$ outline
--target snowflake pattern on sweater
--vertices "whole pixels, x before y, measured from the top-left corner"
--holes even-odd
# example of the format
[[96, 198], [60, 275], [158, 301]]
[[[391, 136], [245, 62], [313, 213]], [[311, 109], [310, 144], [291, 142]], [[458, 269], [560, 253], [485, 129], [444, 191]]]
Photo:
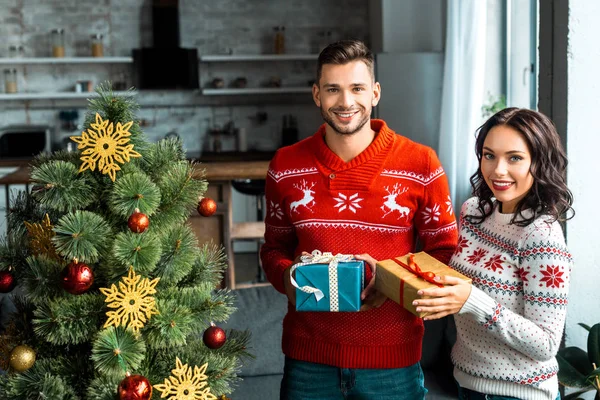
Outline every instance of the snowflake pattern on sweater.
[[479, 225], [465, 220], [465, 215], [480, 215], [475, 197], [464, 202], [461, 212], [459, 241], [449, 266], [472, 278], [473, 287], [469, 298], [455, 319], [457, 328], [457, 341], [451, 353], [456, 369], [455, 375], [461, 386], [477, 391], [528, 399], [555, 399], [558, 389], [556, 356], [564, 328], [572, 258], [566, 247], [561, 227], [558, 222], [548, 223], [548, 217], [541, 216], [525, 228], [510, 223], [513, 214], [500, 214], [497, 205], [493, 213]]

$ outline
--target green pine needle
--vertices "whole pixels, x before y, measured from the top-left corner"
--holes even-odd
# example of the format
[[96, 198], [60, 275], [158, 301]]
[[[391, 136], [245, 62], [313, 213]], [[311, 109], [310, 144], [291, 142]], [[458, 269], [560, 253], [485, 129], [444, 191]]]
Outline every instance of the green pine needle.
[[0, 271], [5, 271], [10, 267], [14, 268], [18, 278], [20, 273], [26, 265], [26, 259], [28, 252], [28, 248], [23, 244], [27, 242], [25, 226], [23, 225], [8, 232], [7, 236], [0, 238]]
[[10, 376], [7, 382], [4, 382], [4, 388], [6, 397], [3, 398], [14, 400], [47, 399], [66, 400], [78, 400], [71, 384], [63, 377], [57, 376], [61, 374], [60, 367], [61, 363], [54, 360], [37, 360], [32, 368], [20, 374], [15, 374]]
[[142, 163], [144, 164], [146, 170], [155, 178], [161, 174], [165, 166], [177, 161], [181, 161], [185, 160], [185, 153], [181, 139], [175, 138], [167, 138], [157, 142], [149, 147], [147, 152], [142, 159]]
[[122, 377], [111, 375], [101, 375], [93, 380], [90, 384], [87, 393], [87, 399], [92, 400], [116, 400], [116, 389], [122, 380], [124, 378]]
[[11, 207], [7, 209], [7, 233], [9, 234], [16, 230], [24, 229], [23, 221], [41, 221], [47, 212], [52, 222], [63, 214], [54, 210], [45, 207], [41, 207], [39, 202], [31, 194], [24, 191], [13, 192], [10, 201]]
[[42, 255], [38, 256], [32, 256], [27, 258], [27, 263], [29, 268], [25, 268], [21, 276], [20, 280], [27, 294], [34, 303], [39, 303], [51, 298], [63, 295], [64, 292], [60, 285], [60, 273], [64, 266], [56, 260], [55, 260]]
[[149, 347], [155, 349], [178, 348], [187, 344], [187, 337], [196, 330], [200, 328], [198, 317], [188, 308], [182, 305], [178, 300], [157, 300], [157, 307], [160, 311], [160, 314], [153, 316], [145, 332], [146, 339]]
[[110, 327], [99, 332], [98, 336], [94, 342], [91, 357], [95, 364], [96, 368], [100, 373], [124, 377], [126, 372], [134, 373], [140, 366], [142, 361], [145, 357], [146, 351], [146, 346], [143, 341], [136, 338], [132, 331], [119, 327]]
[[46, 304], [40, 305], [34, 312], [35, 318], [32, 320], [35, 333], [43, 338], [50, 343], [58, 345], [76, 344], [90, 341], [98, 328], [105, 312], [103, 295], [86, 293], [78, 296], [72, 295], [66, 295], [65, 297], [53, 299]]
[[207, 185], [206, 181], [194, 178], [194, 166], [185, 161], [179, 161], [163, 167], [163, 171], [157, 179], [157, 184], [161, 192], [161, 204], [158, 211], [153, 220], [155, 226], [176, 225], [185, 223], [191, 212], [197, 208], [198, 201], [201, 195], [206, 191]]
[[140, 234], [128, 231], [119, 233], [114, 240], [114, 257], [124, 266], [132, 266], [137, 273], [148, 274], [153, 270], [160, 258], [161, 252], [161, 246], [159, 241], [151, 230]]
[[139, 173], [124, 174], [115, 184], [110, 197], [109, 203], [114, 213], [123, 217], [127, 218], [137, 209], [148, 216], [152, 216], [156, 211], [160, 203], [160, 192], [157, 186], [145, 174], [138, 172]]
[[194, 264], [193, 272], [180, 284], [186, 286], [194, 286], [203, 284], [207, 284], [213, 287], [218, 286], [222, 281], [224, 272], [228, 265], [225, 253], [224, 248], [211, 242], [203, 244], [200, 248], [199, 254]]
[[189, 225], [178, 225], [167, 229], [165, 233], [161, 236], [162, 249], [163, 253], [155, 271], [156, 276], [160, 277], [159, 287], [176, 284], [188, 275], [192, 271], [195, 260], [198, 254], [198, 242], [197, 238]]
[[62, 217], [54, 229], [56, 236], [52, 239], [55, 244], [58, 253], [69, 260], [77, 258], [80, 262], [95, 263], [99, 258], [101, 253], [106, 251], [110, 237], [111, 229], [101, 216], [88, 211], [81, 211], [77, 210]]
[[79, 174], [78, 169], [74, 164], [63, 161], [50, 161], [33, 169], [31, 176], [32, 180], [36, 184], [33, 189], [34, 196], [44, 205], [50, 208], [60, 211], [69, 211], [84, 208], [88, 206], [95, 201], [95, 189], [91, 179], [85, 174]]

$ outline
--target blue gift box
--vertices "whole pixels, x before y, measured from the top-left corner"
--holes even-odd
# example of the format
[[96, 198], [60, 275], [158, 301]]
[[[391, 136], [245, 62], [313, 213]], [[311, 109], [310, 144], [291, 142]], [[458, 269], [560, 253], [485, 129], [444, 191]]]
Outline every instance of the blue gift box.
[[[337, 266], [337, 299], [333, 298], [330, 292], [329, 264], [318, 264], [302, 265], [295, 269], [295, 279], [299, 287], [307, 286], [318, 289], [322, 292], [324, 297], [317, 301], [317, 296], [313, 293], [306, 293], [298, 288], [296, 288], [296, 311], [336, 311], [355, 312], [359, 311], [361, 305], [360, 294], [364, 287], [364, 261], [354, 260], [356, 261], [339, 262]], [[332, 282], [336, 280], [334, 275]], [[337, 305], [333, 305], [337, 301]]]

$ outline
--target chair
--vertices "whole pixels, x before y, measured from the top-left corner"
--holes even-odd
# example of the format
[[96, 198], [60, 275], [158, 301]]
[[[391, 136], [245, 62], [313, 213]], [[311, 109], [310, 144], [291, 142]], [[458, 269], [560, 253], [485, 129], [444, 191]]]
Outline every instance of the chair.
[[[239, 240], [258, 242], [258, 248], [260, 251], [260, 246], [263, 240], [265, 231], [264, 224], [264, 209], [263, 200], [265, 192], [265, 179], [238, 179], [232, 181], [232, 187], [239, 192], [243, 194], [256, 197], [256, 222], [246, 222], [233, 224], [230, 233], [231, 248], [233, 249], [233, 242]], [[265, 278], [260, 261], [260, 256], [258, 256], [258, 268], [255, 282], [264, 282]], [[234, 281], [229, 284], [231, 289], [237, 288]], [[232, 251], [231, 257], [234, 256]]]

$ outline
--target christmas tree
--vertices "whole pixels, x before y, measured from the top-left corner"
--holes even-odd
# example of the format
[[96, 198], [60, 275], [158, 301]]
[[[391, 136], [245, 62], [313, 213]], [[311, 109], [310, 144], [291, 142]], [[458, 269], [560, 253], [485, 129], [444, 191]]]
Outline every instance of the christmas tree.
[[[7, 373], [0, 375], [0, 399], [183, 399], [198, 400], [223, 398], [233, 390], [242, 361], [247, 358], [248, 332], [224, 331], [214, 324], [226, 320], [234, 310], [232, 292], [218, 289], [227, 262], [222, 249], [212, 244], [199, 244], [187, 221], [208, 186], [195, 165], [187, 161], [180, 141], [171, 139], [149, 144], [141, 131], [135, 116], [137, 105], [131, 96], [114, 96], [108, 84], [97, 88], [98, 97], [91, 99], [81, 135], [71, 137], [79, 151], [38, 156], [32, 163], [31, 179], [34, 184], [30, 193], [21, 192], [13, 199], [7, 212], [7, 234], [0, 242], [0, 292], [10, 292], [15, 311], [0, 334], [0, 368]], [[199, 210], [206, 216], [215, 210], [210, 201]]]

